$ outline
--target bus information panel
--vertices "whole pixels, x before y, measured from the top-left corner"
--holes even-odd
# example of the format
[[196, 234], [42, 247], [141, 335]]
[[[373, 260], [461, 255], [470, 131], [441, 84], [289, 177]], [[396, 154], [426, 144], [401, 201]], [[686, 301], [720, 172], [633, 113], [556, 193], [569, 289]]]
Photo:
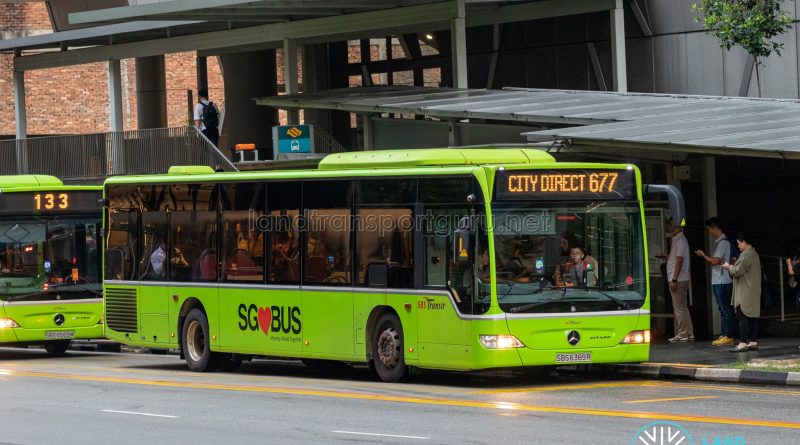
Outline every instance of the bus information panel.
[[0, 193], [0, 215], [21, 214], [37, 214], [41, 215], [56, 214], [101, 212], [102, 190], [60, 190], [50, 191], [44, 190], [32, 192], [16, 192]]
[[497, 171], [495, 181], [495, 200], [501, 201], [532, 200], [581, 200], [585, 199], [618, 200], [637, 200], [635, 172], [631, 170], [619, 170], [603, 169], [575, 170], [505, 170]]

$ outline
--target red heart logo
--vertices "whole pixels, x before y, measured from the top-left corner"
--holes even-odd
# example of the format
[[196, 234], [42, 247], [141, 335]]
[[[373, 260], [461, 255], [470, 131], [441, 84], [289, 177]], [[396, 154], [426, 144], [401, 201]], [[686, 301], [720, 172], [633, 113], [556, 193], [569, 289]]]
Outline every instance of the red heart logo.
[[272, 321], [272, 317], [271, 308], [259, 308], [257, 318], [258, 316], [258, 322], [261, 329], [267, 336], [269, 333]]

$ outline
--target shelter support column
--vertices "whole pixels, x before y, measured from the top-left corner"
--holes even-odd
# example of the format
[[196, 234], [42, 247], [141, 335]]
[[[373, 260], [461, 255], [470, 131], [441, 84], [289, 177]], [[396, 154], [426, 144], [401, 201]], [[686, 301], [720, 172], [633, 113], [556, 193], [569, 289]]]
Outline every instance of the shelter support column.
[[612, 55], [613, 87], [616, 92], [627, 92], [627, 72], [626, 57], [625, 38], [624, 17], [623, 0], [616, 0], [616, 7], [610, 10], [611, 39]]
[[196, 72], [197, 90], [208, 90], [207, 57], [198, 55], [196, 58]]
[[468, 88], [467, 56], [466, 37], [465, 14], [465, 4], [464, 0], [457, 0], [457, 6], [458, 8], [457, 17], [451, 20], [451, 42], [452, 56], [453, 78], [453, 87], [458, 88]]
[[363, 146], [365, 151], [374, 150], [374, 129], [372, 120], [370, 114], [361, 114], [363, 130]]
[[[285, 94], [288, 95], [298, 93], [298, 75], [297, 52], [297, 45], [295, 39], [283, 39], [283, 46], [284, 72]], [[299, 124], [299, 110], [287, 110], [287, 124], [292, 125]]]
[[13, 73], [15, 117], [16, 145], [16, 170], [17, 174], [23, 174], [28, 173], [27, 150], [26, 108], [25, 97], [24, 71], [15, 71]]
[[278, 123], [277, 109], [257, 105], [253, 98], [277, 95], [276, 50], [254, 51], [221, 55], [224, 72], [225, 102], [225, 114], [224, 133], [221, 137], [220, 150], [224, 147], [232, 148], [236, 143], [255, 143], [261, 153], [272, 153], [272, 127]]
[[[703, 213], [704, 221], [713, 216], [718, 216], [715, 160], [715, 156], [707, 156], [702, 159], [702, 187], [704, 199], [703, 204]], [[711, 287], [710, 280], [707, 280], [706, 287], [706, 293], [711, 299], [709, 323], [712, 327], [710, 334], [722, 332], [721, 325], [721, 319], [717, 303]], [[714, 245], [708, 236], [705, 236], [705, 252], [710, 255], [713, 255]], [[726, 229], [725, 225], [723, 221], [723, 229]]]
[[123, 125], [122, 90], [121, 83], [121, 64], [119, 59], [111, 59], [108, 63], [109, 118], [109, 130], [111, 133], [107, 139], [106, 152], [107, 165], [103, 168], [112, 170], [105, 173], [109, 174], [125, 174], [125, 168], [124, 137], [120, 134], [124, 130]]
[[137, 116], [138, 129], [166, 128], [167, 124], [166, 80], [165, 69], [165, 60], [164, 55], [159, 56], [141, 57], [136, 59]]

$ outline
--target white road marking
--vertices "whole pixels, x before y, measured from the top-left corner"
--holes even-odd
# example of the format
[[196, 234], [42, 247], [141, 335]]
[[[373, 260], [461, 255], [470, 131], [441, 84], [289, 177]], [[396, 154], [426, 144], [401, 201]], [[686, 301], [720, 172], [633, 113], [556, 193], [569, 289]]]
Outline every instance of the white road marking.
[[347, 434], [355, 435], [376, 436], [383, 437], [402, 438], [411, 439], [426, 440], [431, 438], [429, 437], [412, 436], [404, 435], [380, 434], [378, 433], [356, 432], [350, 431], [331, 431], [332, 433]]
[[122, 414], [138, 415], [145, 416], [155, 417], [168, 418], [179, 418], [179, 416], [157, 414], [138, 412], [123, 411], [113, 410], [99, 410], [102, 412]]

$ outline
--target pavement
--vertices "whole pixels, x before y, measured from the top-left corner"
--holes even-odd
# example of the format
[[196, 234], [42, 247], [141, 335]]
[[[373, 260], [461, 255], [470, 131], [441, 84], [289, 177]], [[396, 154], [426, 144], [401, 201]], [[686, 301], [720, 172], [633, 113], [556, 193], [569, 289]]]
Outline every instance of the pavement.
[[654, 342], [651, 346], [650, 361], [642, 364], [594, 365], [581, 365], [564, 368], [564, 371], [573, 371], [604, 375], [623, 375], [648, 378], [696, 380], [705, 381], [755, 384], [800, 386], [800, 372], [783, 372], [747, 369], [736, 369], [747, 363], [760, 362], [767, 360], [800, 360], [800, 338], [766, 338], [759, 340], [759, 350], [740, 353], [730, 353], [731, 346], [718, 347], [711, 345], [711, 340], [698, 340], [690, 342], [672, 343], [661, 341]]

